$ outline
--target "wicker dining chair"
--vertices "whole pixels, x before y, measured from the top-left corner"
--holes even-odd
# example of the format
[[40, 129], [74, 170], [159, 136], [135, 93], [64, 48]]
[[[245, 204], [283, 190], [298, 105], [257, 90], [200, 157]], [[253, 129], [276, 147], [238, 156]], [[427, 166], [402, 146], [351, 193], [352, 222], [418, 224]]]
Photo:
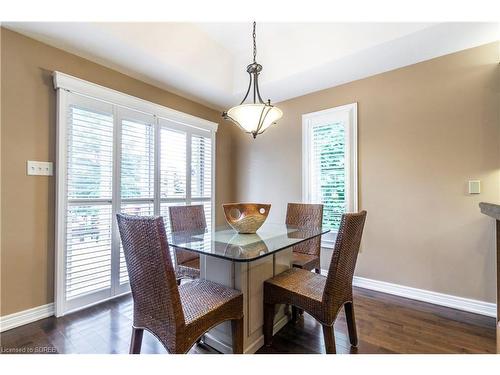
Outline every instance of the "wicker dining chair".
[[[323, 204], [317, 204], [288, 203], [286, 217], [286, 224], [301, 227], [321, 227], [323, 219]], [[320, 272], [320, 261], [321, 239], [320, 236], [296, 245], [292, 248], [293, 252], [292, 262], [293, 266], [307, 270], [313, 270], [319, 274]]]
[[130, 353], [140, 353], [143, 331], [147, 330], [159, 340], [169, 353], [186, 353], [203, 334], [220, 323], [231, 320], [233, 353], [243, 353], [243, 297], [241, 292], [216, 283], [200, 279], [178, 286], [169, 250], [168, 242], [162, 217], [145, 217], [117, 214], [117, 218], [134, 302], [133, 327], [130, 349]]
[[313, 273], [304, 269], [292, 268], [264, 282], [264, 335], [265, 345], [270, 346], [272, 342], [272, 330], [276, 304], [288, 304], [306, 311], [322, 324], [326, 353], [336, 353], [333, 325], [340, 309], [344, 306], [351, 345], [356, 346], [358, 341], [354, 313], [352, 285], [353, 276], [366, 216], [366, 211], [361, 212], [345, 214], [342, 217], [327, 277]]
[[[193, 205], [189, 206], [169, 206], [169, 215], [172, 232], [182, 231], [205, 230], [207, 226], [206, 223], [205, 214], [203, 205]], [[200, 277], [200, 256], [196, 253], [181, 249], [175, 249], [176, 267], [176, 272], [178, 283], [179, 284], [181, 280], [187, 278], [192, 279], [196, 279]]]

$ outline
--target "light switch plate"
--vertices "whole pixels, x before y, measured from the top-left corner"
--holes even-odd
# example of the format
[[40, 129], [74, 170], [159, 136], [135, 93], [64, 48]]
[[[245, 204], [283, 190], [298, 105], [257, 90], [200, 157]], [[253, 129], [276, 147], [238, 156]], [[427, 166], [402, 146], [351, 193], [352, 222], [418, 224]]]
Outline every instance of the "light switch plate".
[[27, 175], [32, 176], [38, 175], [39, 176], [52, 176], [53, 174], [53, 162], [33, 161], [28, 160], [27, 163]]
[[469, 194], [480, 194], [480, 188], [481, 188], [480, 184], [480, 180], [469, 180]]

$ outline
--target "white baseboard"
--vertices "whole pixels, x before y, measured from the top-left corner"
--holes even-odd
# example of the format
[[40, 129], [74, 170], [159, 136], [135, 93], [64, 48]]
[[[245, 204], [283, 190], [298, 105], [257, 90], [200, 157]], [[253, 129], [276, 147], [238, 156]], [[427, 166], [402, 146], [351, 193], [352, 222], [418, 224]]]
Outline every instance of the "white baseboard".
[[54, 306], [53, 302], [48, 304], [44, 305], [22, 311], [8, 315], [0, 317], [0, 333], [17, 327], [23, 325], [42, 319], [49, 317], [54, 315]]
[[[451, 308], [492, 317], [496, 317], [497, 312], [495, 303], [493, 303], [466, 298], [415, 288], [387, 282], [375, 280], [357, 276], [353, 277], [353, 286], [376, 291], [420, 301]], [[322, 269], [321, 274], [327, 276], [327, 271]]]
[[412, 299], [474, 313], [492, 317], [496, 317], [496, 304], [472, 299], [455, 296], [411, 287], [355, 276], [353, 280], [353, 285], [357, 287], [373, 290]]

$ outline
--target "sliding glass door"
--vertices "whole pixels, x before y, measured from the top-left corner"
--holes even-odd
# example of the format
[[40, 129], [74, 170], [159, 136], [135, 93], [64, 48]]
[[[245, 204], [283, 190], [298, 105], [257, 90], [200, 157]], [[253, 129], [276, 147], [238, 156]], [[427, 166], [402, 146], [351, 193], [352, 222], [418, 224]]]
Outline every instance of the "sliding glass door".
[[204, 204], [208, 226], [212, 226], [213, 188], [214, 179], [213, 172], [214, 132], [78, 94], [65, 92], [59, 103], [58, 148], [57, 251], [56, 274], [56, 316], [129, 292], [128, 275], [115, 217], [116, 213], [122, 212], [134, 215], [162, 215], [169, 230], [168, 207], [172, 205]]

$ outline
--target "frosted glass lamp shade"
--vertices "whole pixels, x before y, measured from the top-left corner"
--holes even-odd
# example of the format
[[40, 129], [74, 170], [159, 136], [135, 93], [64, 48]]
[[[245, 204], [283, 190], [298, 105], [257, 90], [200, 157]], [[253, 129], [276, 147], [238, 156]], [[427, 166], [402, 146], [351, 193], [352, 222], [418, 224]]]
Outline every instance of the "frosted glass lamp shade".
[[281, 118], [283, 114], [280, 109], [272, 105], [256, 103], [257, 104], [241, 104], [228, 110], [226, 116], [232, 121], [241, 127], [245, 132], [253, 134], [254, 138], [266, 130], [270, 126]]

